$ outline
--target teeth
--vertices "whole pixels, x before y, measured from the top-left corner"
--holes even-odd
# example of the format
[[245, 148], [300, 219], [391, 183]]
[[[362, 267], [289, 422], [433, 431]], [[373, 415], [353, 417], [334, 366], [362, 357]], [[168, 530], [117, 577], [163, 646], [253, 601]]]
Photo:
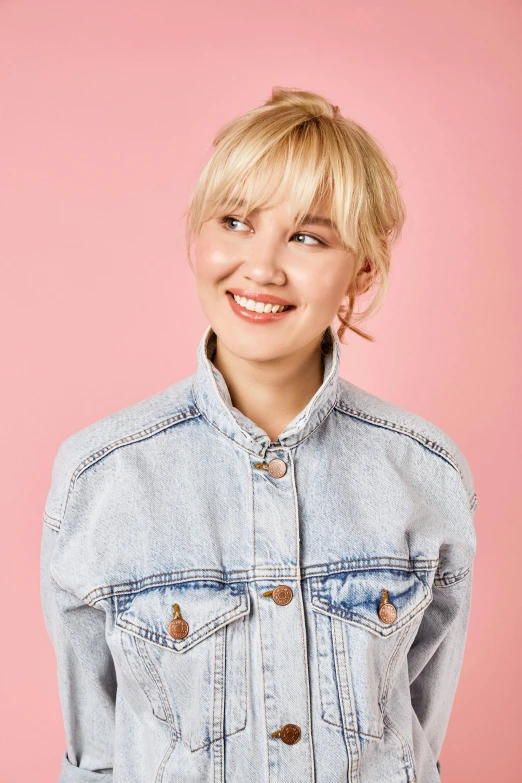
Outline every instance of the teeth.
[[233, 295], [236, 302], [247, 309], [253, 311], [261, 313], [262, 312], [268, 313], [269, 312], [275, 313], [287, 310], [289, 306], [278, 305], [260, 302], [235, 295]]

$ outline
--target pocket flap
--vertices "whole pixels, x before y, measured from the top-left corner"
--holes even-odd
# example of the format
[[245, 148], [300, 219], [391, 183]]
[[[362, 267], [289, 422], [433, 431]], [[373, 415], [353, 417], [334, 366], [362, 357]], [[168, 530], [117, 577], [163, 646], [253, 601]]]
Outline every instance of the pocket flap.
[[[149, 588], [134, 594], [127, 594], [118, 598], [118, 611], [116, 625], [128, 632], [148, 640], [163, 647], [180, 652], [186, 651], [197, 643], [228, 623], [249, 612], [249, 594], [245, 583], [228, 584], [207, 580], [196, 580]], [[181, 639], [173, 638], [169, 633], [168, 629], [173, 616], [173, 604], [178, 604], [182, 619], [188, 624], [188, 633]]]
[[[392, 635], [407, 624], [432, 601], [432, 592], [418, 572], [388, 568], [370, 569], [347, 571], [312, 577], [310, 583], [311, 603], [316, 610], [364, 627], [381, 636]], [[385, 623], [379, 616], [379, 610], [383, 589], [388, 591], [388, 601], [395, 607], [396, 616], [392, 623]]]

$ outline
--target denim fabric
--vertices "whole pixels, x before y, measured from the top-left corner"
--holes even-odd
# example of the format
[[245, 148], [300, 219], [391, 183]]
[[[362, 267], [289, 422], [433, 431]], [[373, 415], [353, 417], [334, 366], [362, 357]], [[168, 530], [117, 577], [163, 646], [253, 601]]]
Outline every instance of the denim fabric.
[[[473, 519], [477, 501], [469, 465], [451, 438], [428, 420], [385, 401], [339, 376], [341, 344], [334, 329], [325, 330], [324, 382], [306, 406], [289, 424], [276, 442], [233, 406], [224, 378], [212, 362], [216, 336], [209, 325], [198, 343], [196, 372], [148, 398], [105, 417], [64, 439], [56, 453], [45, 507], [41, 549], [41, 597], [46, 626], [56, 652], [58, 684], [66, 736], [59, 783], [344, 783], [439, 783], [438, 761], [461, 669], [469, 615], [476, 540]], [[386, 590], [392, 622], [378, 612]], [[274, 458], [286, 473], [273, 475], [267, 468]]]

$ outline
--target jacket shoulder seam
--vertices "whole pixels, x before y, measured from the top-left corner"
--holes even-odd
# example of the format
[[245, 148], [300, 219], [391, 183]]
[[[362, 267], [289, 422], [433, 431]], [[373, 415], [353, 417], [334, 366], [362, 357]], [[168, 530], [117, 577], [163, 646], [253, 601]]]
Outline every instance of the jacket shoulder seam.
[[176, 414], [177, 415], [170, 416], [155, 423], [123, 437], [113, 441], [92, 453], [81, 461], [73, 473], [71, 479], [72, 488], [83, 471], [98, 461], [102, 459], [111, 452], [121, 447], [141, 440], [145, 440], [185, 420], [199, 416], [201, 412], [196, 408], [192, 406], [191, 407]]
[[[455, 469], [464, 483], [464, 476], [459, 463], [451, 453], [442, 445], [411, 428], [390, 420], [370, 414], [360, 409], [349, 406], [339, 400], [336, 405], [337, 409], [346, 414], [353, 417], [377, 426], [401, 433], [415, 440], [429, 450], [443, 459]], [[477, 496], [475, 490], [472, 495], [468, 499], [471, 513], [473, 514], [477, 506]]]
[[65, 516], [70, 496], [79, 477], [85, 470], [117, 449], [141, 440], [145, 440], [186, 420], [200, 416], [200, 410], [192, 405], [185, 409], [142, 428], [125, 436], [112, 441], [83, 458], [74, 470], [69, 481], [63, 512], [59, 518], [54, 517], [44, 510], [43, 517], [44, 523], [58, 532]]
[[416, 440], [429, 449], [443, 458], [451, 464], [457, 472], [461, 473], [459, 464], [449, 452], [443, 446], [410, 428], [392, 421], [366, 413], [364, 411], [347, 406], [340, 401], [336, 405], [342, 412], [375, 425], [402, 433]]

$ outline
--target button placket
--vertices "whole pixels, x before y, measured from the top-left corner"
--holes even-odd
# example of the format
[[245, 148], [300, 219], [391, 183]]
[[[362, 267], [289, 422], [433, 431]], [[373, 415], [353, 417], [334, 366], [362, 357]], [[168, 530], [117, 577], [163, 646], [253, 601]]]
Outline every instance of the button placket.
[[[308, 730], [306, 706], [308, 699], [303, 690], [309, 687], [305, 658], [301, 654], [296, 657], [297, 645], [302, 644], [303, 634], [298, 630], [302, 615], [294, 585], [278, 583], [275, 576], [273, 583], [259, 592], [260, 597], [269, 598], [281, 609], [287, 607], [281, 615], [276, 612], [275, 607], [263, 609], [265, 602], [260, 602], [261, 626], [264, 638], [265, 691], [265, 703], [272, 705], [267, 715], [270, 728], [268, 737], [280, 740], [281, 764], [287, 756], [283, 746], [296, 744]], [[280, 579], [288, 569], [295, 573], [299, 563], [299, 538], [295, 507], [295, 486], [291, 477], [292, 457], [283, 450], [274, 452], [257, 455], [264, 461], [253, 462], [253, 468], [269, 473], [264, 482], [260, 476], [254, 483], [254, 508], [256, 512], [256, 540], [263, 543], [256, 548], [264, 554], [262, 562], [268, 568], [282, 568]], [[294, 714], [287, 717], [301, 717], [300, 725], [294, 723], [280, 723], [286, 711], [286, 705], [279, 703], [278, 695], [291, 682], [295, 685], [295, 698], [293, 705]], [[311, 761], [307, 752], [308, 746], [304, 746], [294, 771], [305, 778], [309, 773]], [[274, 759], [279, 758], [274, 747]]]

